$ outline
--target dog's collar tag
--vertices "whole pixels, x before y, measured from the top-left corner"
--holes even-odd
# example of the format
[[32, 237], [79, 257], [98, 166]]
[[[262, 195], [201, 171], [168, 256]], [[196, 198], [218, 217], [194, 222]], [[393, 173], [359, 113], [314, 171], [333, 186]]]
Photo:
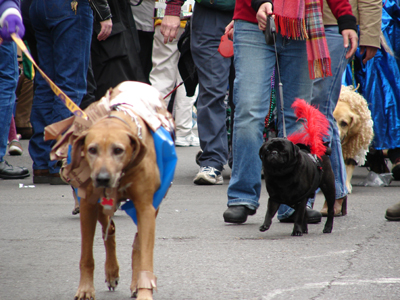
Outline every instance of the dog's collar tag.
[[110, 198], [102, 197], [101, 202], [101, 204], [105, 210], [111, 210], [113, 208], [114, 204], [114, 199]]

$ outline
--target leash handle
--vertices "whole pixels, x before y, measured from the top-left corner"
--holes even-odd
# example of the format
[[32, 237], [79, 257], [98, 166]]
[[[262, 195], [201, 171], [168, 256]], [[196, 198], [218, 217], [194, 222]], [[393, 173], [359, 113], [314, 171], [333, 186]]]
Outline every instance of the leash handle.
[[23, 42], [15, 33], [12, 33], [11, 36], [14, 41], [21, 50], [28, 58], [37, 69], [49, 85], [52, 90], [61, 100], [68, 109], [75, 115], [79, 117], [81, 117], [87, 120], [88, 120], [88, 117], [86, 113], [82, 110], [56, 85], [54, 83], [39, 67], [34, 60]]
[[276, 67], [278, 78], [279, 84], [278, 82], [279, 90], [280, 102], [282, 118], [283, 133], [283, 137], [286, 138], [287, 138], [285, 122], [284, 108], [283, 91], [283, 85], [281, 81], [279, 65], [278, 58], [276, 43], [276, 35], [271, 35], [273, 36], [275, 52], [276, 60]]

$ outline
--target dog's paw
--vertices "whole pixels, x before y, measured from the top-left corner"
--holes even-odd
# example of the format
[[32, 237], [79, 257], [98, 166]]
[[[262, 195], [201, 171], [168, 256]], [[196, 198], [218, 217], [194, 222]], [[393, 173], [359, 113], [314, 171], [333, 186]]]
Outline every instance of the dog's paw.
[[259, 227], [259, 230], [262, 232], [268, 231], [267, 230], [271, 227], [267, 225], [263, 225]]
[[105, 284], [106, 282], [108, 289], [113, 292], [118, 285], [119, 279], [119, 266], [117, 261], [115, 259], [115, 262], [111, 263], [111, 260], [107, 260], [107, 261], [105, 265]]
[[323, 233], [331, 233], [333, 228], [331, 227], [333, 226], [325, 226], [323, 230]]
[[153, 300], [152, 294], [152, 290], [146, 289], [139, 289], [132, 292], [131, 297], [137, 300]]
[[119, 278], [120, 277], [114, 277], [112, 278], [106, 278], [106, 280], [105, 281], [109, 290], [110, 291], [114, 291], [117, 286], [118, 286]]
[[93, 286], [85, 285], [81, 286], [79, 286], [74, 298], [74, 300], [87, 300], [85, 299], [95, 300], [95, 290]]
[[301, 236], [304, 234], [300, 231], [293, 231], [291, 235], [292, 236]]

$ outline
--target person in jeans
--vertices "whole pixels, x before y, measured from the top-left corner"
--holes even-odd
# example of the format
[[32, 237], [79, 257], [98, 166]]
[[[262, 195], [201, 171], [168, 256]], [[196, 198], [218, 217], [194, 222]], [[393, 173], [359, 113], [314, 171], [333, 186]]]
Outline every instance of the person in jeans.
[[[281, 81], [283, 85], [283, 106], [287, 136], [303, 127], [300, 122], [296, 122], [297, 118], [291, 106], [296, 97], [311, 102], [312, 79], [320, 77], [324, 78], [331, 75], [329, 60], [329, 55], [324, 37], [320, 2], [304, 1], [315, 5], [312, 10], [305, 9], [303, 1], [286, 2], [282, 1], [273, 1], [257, 0], [237, 0], [234, 15], [234, 23], [227, 27], [226, 31], [233, 31], [234, 39], [235, 67], [236, 75], [234, 85], [233, 101], [235, 106], [235, 117], [232, 148], [233, 158], [232, 175], [227, 192], [228, 200], [227, 204], [228, 208], [223, 215], [225, 223], [242, 223], [246, 222], [248, 215], [254, 215], [258, 207], [261, 189], [261, 161], [259, 157], [259, 150], [263, 142], [264, 121], [269, 108], [271, 86], [270, 81], [274, 68], [277, 67], [275, 82]], [[356, 20], [352, 13], [350, 4], [346, 1], [340, 0], [327, 1], [338, 20], [345, 47], [351, 46], [348, 57], [352, 55], [357, 47], [357, 35]], [[264, 32], [268, 15], [273, 14], [276, 21], [277, 29], [275, 46], [266, 44]], [[283, 130], [280, 101], [277, 101], [278, 121], [278, 135], [283, 137]], [[294, 27], [285, 25], [284, 19], [293, 20]], [[303, 26], [309, 21], [314, 22], [312, 28]], [[280, 99], [279, 90], [275, 99]], [[296, 30], [306, 30], [307, 34]], [[313, 68], [318, 65], [322, 68]]]
[[[73, 102], [79, 106], [83, 97], [86, 93], [86, 79], [88, 68], [93, 21], [93, 13], [88, 0], [77, 0], [77, 6], [71, 5], [71, 1], [55, 0], [33, 0], [30, 9], [30, 18], [35, 34], [40, 68]], [[29, 146], [29, 152], [33, 162], [33, 183], [64, 184], [59, 175], [59, 165], [54, 161], [50, 161], [50, 151], [55, 141], [44, 141], [43, 135], [45, 126], [62, 120], [71, 116], [71, 112], [54, 93], [48, 84], [38, 72], [35, 77], [35, 88], [31, 114], [31, 121], [33, 132]]]
[[[199, 85], [199, 93], [197, 103], [197, 121], [200, 144], [202, 151], [198, 159], [200, 169], [193, 182], [199, 185], [206, 185], [223, 184], [222, 169], [227, 162], [228, 154], [228, 144], [226, 122], [226, 106], [224, 101], [228, 85], [229, 76], [232, 59], [222, 57], [217, 51], [225, 28], [232, 19], [233, 11], [223, 11], [207, 7], [196, 2], [191, 19], [191, 53], [197, 69]], [[178, 34], [180, 22], [180, 7], [184, 0], [169, 0], [167, 4], [165, 15], [161, 25], [161, 32], [164, 36], [164, 43], [172, 42]]]
[[15, 103], [15, 92], [17, 87], [18, 77], [17, 46], [12, 40], [11, 34], [16, 33], [21, 39], [24, 35], [25, 29], [23, 25], [20, 10], [20, 1], [15, 0], [11, 1], [4, 0], [0, 0], [0, 61], [0, 149], [0, 178], [5, 179], [21, 179], [29, 176], [29, 170], [23, 167], [11, 166], [8, 162], [4, 160], [4, 156], [7, 150], [7, 143], [13, 111]]
[[[331, 163], [335, 178], [336, 199], [334, 208], [335, 216], [345, 215], [346, 211], [342, 211], [342, 205], [346, 205], [348, 191], [346, 187], [346, 168], [343, 158], [340, 138], [338, 128], [333, 113], [339, 98], [341, 87], [343, 73], [349, 60], [346, 55], [349, 49], [343, 47], [343, 38], [339, 31], [337, 21], [325, 0], [324, 1], [323, 10], [323, 19], [326, 38], [330, 54], [332, 70], [332, 76], [323, 79], [321, 78], [314, 80], [313, 84], [311, 104], [318, 108], [327, 118], [330, 124], [329, 131], [329, 135], [324, 142], [329, 142], [332, 152], [330, 156]], [[371, 0], [365, 1], [351, 0], [352, 10], [356, 18], [359, 25], [359, 46], [365, 55], [363, 62], [365, 64], [369, 60], [374, 57], [377, 51], [380, 47], [380, 41], [382, 6], [381, 0]], [[281, 221], [290, 220], [294, 210], [286, 205], [281, 205], [278, 211], [278, 219]], [[327, 204], [326, 200], [321, 211], [322, 216], [327, 216]]]

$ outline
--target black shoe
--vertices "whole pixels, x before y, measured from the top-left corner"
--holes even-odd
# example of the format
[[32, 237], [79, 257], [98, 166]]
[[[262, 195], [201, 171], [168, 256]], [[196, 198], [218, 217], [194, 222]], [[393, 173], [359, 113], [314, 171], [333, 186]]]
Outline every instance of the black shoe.
[[5, 179], [22, 179], [29, 176], [29, 171], [27, 168], [21, 167], [14, 167], [10, 165], [9, 165], [7, 161], [2, 161], [4, 162], [0, 162], [0, 178]]
[[253, 215], [257, 212], [254, 210], [250, 209], [243, 205], [234, 205], [236, 206], [231, 206], [224, 212], [223, 217], [224, 217], [224, 221], [228, 223], [242, 223], [246, 222], [248, 215]]
[[[321, 213], [317, 211], [307, 207], [306, 210], [307, 215], [308, 219], [308, 224], [313, 224], [321, 222], [322, 215]], [[279, 220], [280, 222], [285, 223], [294, 223], [294, 212], [292, 215], [287, 218]]]

